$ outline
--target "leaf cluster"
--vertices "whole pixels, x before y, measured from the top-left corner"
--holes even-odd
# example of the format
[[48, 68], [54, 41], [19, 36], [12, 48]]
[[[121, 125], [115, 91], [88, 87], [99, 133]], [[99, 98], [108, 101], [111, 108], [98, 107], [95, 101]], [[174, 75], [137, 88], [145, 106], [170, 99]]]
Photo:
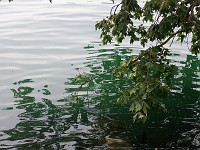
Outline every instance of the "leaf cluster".
[[170, 93], [171, 81], [175, 74], [175, 66], [171, 64], [167, 61], [167, 57], [170, 53], [169, 49], [164, 47], [166, 44], [171, 45], [175, 39], [181, 43], [185, 42], [190, 43], [190, 51], [194, 54], [198, 54], [200, 50], [200, 7], [199, 9], [200, 0], [150, 0], [145, 2], [143, 6], [139, 5], [138, 0], [120, 0], [122, 2], [112, 7], [112, 8], [109, 16], [96, 23], [96, 29], [101, 31], [101, 36], [103, 44], [111, 43], [115, 39], [119, 44], [128, 36], [131, 44], [137, 41], [145, 48], [149, 43], [153, 43], [156, 46], [152, 46], [143, 51], [138, 56], [132, 56], [131, 59], [125, 61], [117, 68], [113, 71], [116, 76], [123, 78], [132, 79], [134, 83], [133, 85], [123, 92], [123, 96], [118, 99], [118, 102], [122, 104], [130, 103], [130, 111], [134, 111], [134, 120], [140, 120], [145, 122], [148, 117], [148, 112], [153, 109], [162, 108], [165, 106], [161, 103], [161, 100], [167, 97]]
[[[166, 56], [169, 52], [168, 49], [163, 50], [159, 47], [152, 47], [147, 50], [142, 52], [143, 56], [137, 61], [134, 60], [138, 58], [138, 56], [132, 56], [132, 58], [127, 61], [122, 62], [120, 66], [114, 70], [114, 74], [120, 78], [125, 77], [134, 81], [133, 85], [129, 87], [124, 91], [122, 96], [118, 100], [119, 103], [123, 105], [124, 104], [130, 103], [130, 111], [134, 112], [133, 120], [139, 120], [145, 122], [148, 117], [148, 112], [150, 109], [157, 110], [161, 108], [164, 108], [164, 104], [159, 101], [169, 96], [172, 79], [175, 74], [176, 67], [174, 65], [170, 65], [166, 58]], [[163, 54], [165, 58], [162, 58]], [[162, 53], [164, 50], [165, 54]]]
[[[146, 1], [143, 7], [139, 5], [137, 0], [121, 0], [121, 3], [113, 7], [109, 16], [100, 21], [96, 23], [96, 29], [101, 31], [101, 37], [104, 44], [111, 43], [114, 39], [120, 44], [126, 37], [130, 37], [130, 43], [134, 43], [135, 41], [139, 41], [144, 48], [146, 44], [150, 42], [154, 42], [163, 46], [168, 37], [171, 39], [177, 36], [177, 40], [182, 42], [188, 39], [189, 34], [193, 35], [190, 41], [192, 44], [190, 49], [193, 54], [198, 54], [200, 45], [199, 41], [200, 37], [200, 20], [199, 18], [200, 14], [200, 10], [199, 6], [200, 4], [200, 0], [191, 1], [189, 0], [185, 1], [181, 0], [154, 0]], [[137, 23], [142, 21], [142, 23], [140, 24]], [[145, 22], [147, 24], [145, 27]]]

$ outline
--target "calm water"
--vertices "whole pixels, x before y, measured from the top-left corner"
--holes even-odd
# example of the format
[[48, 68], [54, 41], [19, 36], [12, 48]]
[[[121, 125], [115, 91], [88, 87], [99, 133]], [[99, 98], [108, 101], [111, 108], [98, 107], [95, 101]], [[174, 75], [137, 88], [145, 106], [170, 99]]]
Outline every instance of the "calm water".
[[[200, 64], [199, 57], [189, 55], [186, 44], [181, 46], [175, 43], [174, 47], [172, 47], [175, 51], [171, 58], [172, 62], [179, 66], [180, 70], [176, 78], [172, 96], [164, 102], [167, 108], [166, 112], [161, 112], [153, 114], [146, 124], [134, 124], [132, 121], [132, 115], [127, 109], [116, 104], [116, 99], [120, 96], [120, 92], [129, 84], [127, 81], [120, 81], [105, 73], [103, 76], [97, 76], [94, 81], [98, 83], [95, 87], [95, 91], [89, 88], [89, 95], [81, 97], [76, 103], [69, 98], [70, 94], [79, 87], [70, 82], [69, 78], [74, 77], [77, 73], [76, 68], [80, 68], [81, 73], [84, 71], [93, 74], [111, 69], [132, 53], [138, 53], [141, 49], [138, 44], [131, 46], [126, 43], [120, 46], [110, 45], [102, 46], [99, 37], [99, 33], [94, 30], [95, 22], [108, 15], [112, 5], [109, 0], [84, 0], [74, 1], [70, 0], [54, 1], [53, 5], [45, 1], [30, 1], [17, 0], [11, 4], [4, 0], [0, 4], [0, 12], [1, 16], [0, 23], [0, 111], [0, 149], [67, 149], [71, 150], [76, 149], [134, 149], [162, 147], [163, 148], [185, 148], [198, 146], [196, 138], [200, 133]], [[78, 94], [86, 95], [87, 91], [84, 89]]]

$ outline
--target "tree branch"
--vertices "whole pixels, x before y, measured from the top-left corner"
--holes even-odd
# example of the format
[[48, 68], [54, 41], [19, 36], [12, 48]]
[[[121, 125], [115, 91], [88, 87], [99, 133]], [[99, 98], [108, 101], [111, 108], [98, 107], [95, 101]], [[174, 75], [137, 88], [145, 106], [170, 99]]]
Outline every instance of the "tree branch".
[[[118, 8], [122, 3], [123, 2], [120, 3], [116, 5], [111, 8], [110, 14], [111, 16], [113, 11], [114, 16]], [[113, 10], [114, 8], [114, 12]]]
[[[163, 47], [166, 43], [170, 42], [168, 41], [175, 37], [178, 33], [182, 32], [182, 30], [179, 30], [175, 32], [170, 35], [164, 42], [159, 45], [155, 46], [158, 47]], [[140, 59], [148, 53], [150, 53], [148, 52], [152, 49], [150, 48], [152, 47], [148, 48], [145, 52], [140, 54], [135, 58], [132, 60], [131, 59], [132, 63], [134, 63]]]
[[159, 45], [158, 46], [158, 47], [162, 47], [163, 46], [167, 43], [169, 42], [169, 40], [179, 33], [183, 31], [182, 30], [178, 30], [178, 31], [171, 34], [164, 42]]
[[190, 23], [191, 21], [194, 16], [194, 9], [195, 7], [200, 5], [200, 0], [194, 0], [192, 4], [191, 3], [190, 7], [188, 7], [186, 15], [186, 17], [189, 21]]

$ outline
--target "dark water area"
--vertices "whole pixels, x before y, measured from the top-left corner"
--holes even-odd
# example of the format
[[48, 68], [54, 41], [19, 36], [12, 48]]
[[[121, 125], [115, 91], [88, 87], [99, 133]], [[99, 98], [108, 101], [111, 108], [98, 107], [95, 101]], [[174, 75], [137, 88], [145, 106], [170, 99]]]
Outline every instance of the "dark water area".
[[[30, 86], [34, 82], [31, 78], [13, 83], [12, 91], [15, 104], [14, 107], [8, 107], [5, 111], [12, 111], [16, 109], [22, 110], [18, 116], [19, 120], [15, 127], [10, 129], [1, 131], [0, 138], [1, 149], [27, 149], [27, 147], [34, 149], [115, 149], [119, 148], [124, 149], [131, 149], [166, 148], [170, 149], [195, 148], [194, 141], [195, 137], [200, 133], [200, 119], [199, 82], [198, 71], [199, 63], [198, 57], [189, 55], [188, 54], [186, 62], [179, 62], [183, 64], [179, 69], [179, 76], [174, 81], [176, 86], [169, 99], [164, 101], [166, 105], [167, 110], [151, 114], [150, 118], [145, 124], [139, 123], [133, 123], [132, 114], [128, 111], [128, 107], [121, 106], [116, 103], [116, 99], [120, 96], [120, 92], [131, 83], [118, 79], [114, 79], [111, 74], [107, 73], [95, 78], [98, 84], [95, 85], [95, 89], [85, 89], [79, 90], [77, 85], [70, 84], [66, 77], [65, 83], [67, 96], [57, 100], [57, 104], [54, 104], [52, 98], [44, 98], [47, 96], [51, 96], [51, 92], [46, 84], [42, 89], [36, 89]], [[117, 65], [132, 52], [128, 49], [121, 48], [109, 49], [97, 49], [93, 48], [93, 50], [88, 50], [89, 55], [84, 63], [85, 67], [89, 68], [91, 74], [96, 74], [99, 72], [110, 70]], [[77, 90], [80, 95], [78, 100], [74, 101], [70, 98], [70, 94]], [[43, 95], [44, 97], [38, 98], [37, 95]]]
[[[199, 56], [190, 55], [185, 45], [181, 47], [176, 42], [172, 49], [174, 50], [169, 58], [178, 68], [177, 74], [174, 80], [174, 85], [171, 96], [162, 102], [166, 105], [166, 110], [151, 113], [149, 118], [145, 124], [133, 122], [133, 115], [129, 110], [129, 106], [122, 106], [116, 103], [117, 98], [121, 95], [123, 90], [127, 88], [132, 82], [115, 78], [109, 71], [118, 66], [121, 62], [132, 54], [138, 54], [141, 49], [138, 45], [130, 45], [126, 43], [119, 45], [114, 44], [103, 46], [99, 39], [99, 33], [94, 31], [94, 27], [95, 21], [100, 19], [108, 14], [109, 10], [112, 5], [108, 2], [102, 1], [91, 1], [69, 2], [68, 0], [67, 5], [59, 4], [52, 5], [48, 4], [42, 5], [36, 4], [30, 5], [24, 3], [9, 5], [5, 3], [0, 4], [0, 12], [2, 17], [0, 27], [0, 48], [0, 149], [20, 149], [31, 149], [52, 150], [56, 149], [77, 150], [100, 150], [106, 149], [111, 150], [120, 149], [125, 150], [132, 149], [196, 149], [200, 148], [200, 65]], [[94, 85], [80, 89], [78, 84], [71, 80], [79, 72], [84, 72], [94, 76]], [[73, 94], [79, 95], [77, 99], [71, 99]]]

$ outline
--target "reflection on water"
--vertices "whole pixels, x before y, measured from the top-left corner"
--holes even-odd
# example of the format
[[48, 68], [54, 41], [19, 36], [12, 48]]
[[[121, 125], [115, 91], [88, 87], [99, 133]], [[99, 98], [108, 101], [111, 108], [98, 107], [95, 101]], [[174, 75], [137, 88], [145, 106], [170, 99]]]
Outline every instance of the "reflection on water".
[[[124, 48], [115, 45], [101, 46], [99, 40], [99, 34], [94, 31], [94, 27], [95, 21], [99, 20], [109, 14], [109, 11], [112, 5], [110, 0], [94, 0], [89, 1], [83, 0], [76, 1], [68, 0], [54, 0], [52, 4], [45, 0], [46, 4], [41, 4], [41, 0], [17, 0], [8, 4], [8, 0], [2, 0], [0, 7], [1, 16], [0, 33], [0, 85], [0, 149], [65, 149], [69, 150], [78, 149], [118, 149], [116, 148], [127, 149], [165, 147], [169, 148], [188, 147], [194, 147], [198, 145], [198, 135], [200, 135], [200, 109], [199, 88], [200, 82], [199, 75], [199, 59], [195, 56], [183, 55], [187, 49], [181, 50], [176, 44], [174, 49], [181, 52], [179, 56], [175, 55], [171, 56], [172, 62], [179, 66], [180, 70], [175, 81], [175, 85], [172, 96], [165, 103], [168, 111], [163, 112], [153, 113], [150, 119], [144, 124], [133, 124], [132, 115], [125, 106], [116, 105], [116, 100], [122, 92], [132, 81], [121, 80], [117, 79], [107, 72], [111, 70], [132, 53], [137, 53], [141, 50], [137, 48], [129, 48], [135, 50], [131, 52], [125, 45]], [[94, 77], [91, 83], [92, 87], [84, 87], [80, 90], [77, 84], [70, 81], [67, 77], [72, 77], [75, 73], [75, 68], [81, 68], [77, 71], [85, 71]], [[77, 94], [81, 95], [76, 101], [70, 100], [70, 95], [77, 91], [81, 91]], [[93, 42], [88, 45], [89, 40]]]
[[[23, 109], [22, 113], [18, 115], [20, 122], [16, 124], [15, 128], [3, 131], [0, 143], [2, 147], [6, 149], [15, 147], [24, 149], [28, 147], [37, 149], [42, 147], [46, 149], [56, 149], [72, 147], [96, 147], [104, 145], [106, 141], [105, 136], [110, 134], [110, 127], [106, 127], [104, 126], [107, 124], [114, 124], [117, 132], [118, 132], [118, 127], [117, 123], [112, 116], [116, 115], [117, 111], [109, 116], [107, 113], [112, 109], [117, 110], [115, 102], [116, 99], [115, 92], [121, 82], [112, 80], [110, 74], [104, 74], [106, 75], [96, 78], [96, 79], [99, 84], [98, 94], [87, 99], [81, 99], [76, 103], [75, 103], [67, 98], [56, 100], [63, 105], [55, 105], [50, 99], [44, 98], [38, 99], [32, 95], [42, 94], [45, 98], [47, 94], [51, 94], [46, 84], [42, 90], [37, 90], [31, 87], [32, 80], [28, 79], [14, 83], [15, 88], [11, 89], [16, 103], [16, 109]], [[108, 70], [113, 65], [118, 65], [123, 56], [116, 50], [100, 50], [90, 55], [94, 55], [88, 58], [87, 66], [91, 66], [91, 72], [94, 73], [102, 69]], [[109, 85], [113, 86], [113, 88], [109, 89]], [[102, 66], [98, 64], [102, 62]], [[69, 91], [70, 87], [66, 90]], [[105, 127], [105, 132], [103, 132], [104, 128]]]
[[[48, 85], [44, 85], [42, 89], [37, 89], [31, 86], [35, 82], [31, 79], [28, 79], [16, 82], [13, 85], [12, 91], [15, 102], [13, 109], [18, 109], [23, 111], [18, 115], [19, 121], [14, 128], [0, 132], [0, 145], [1, 149], [17, 148], [18, 149], [26, 149], [28, 148], [35, 149], [115, 149], [121, 147], [121, 149], [129, 149], [154, 147], [172, 148], [195, 147], [193, 142], [196, 135], [200, 133], [200, 121], [199, 72], [199, 59], [195, 56], [188, 55], [186, 61], [176, 62], [180, 66], [180, 71], [175, 81], [175, 85], [172, 96], [166, 102], [167, 111], [153, 114], [146, 124], [133, 124], [132, 118], [132, 114], [128, 111], [128, 107], [123, 107], [116, 104], [116, 99], [120, 96], [120, 92], [132, 82], [129, 81], [116, 79], [111, 74], [106, 72], [116, 66], [132, 53], [129, 49], [120, 48], [110, 49], [100, 49], [91, 47], [88, 51], [89, 55], [84, 64], [90, 74], [94, 76], [93, 80], [93, 87], [78, 89], [79, 86], [67, 79], [65, 84], [66, 88], [65, 91], [67, 96], [57, 100], [56, 105], [51, 99], [52, 95]], [[70, 95], [75, 91], [79, 91], [80, 96], [76, 101], [70, 100]], [[95, 75], [99, 73], [103, 74], [100, 77]], [[12, 109], [4, 111], [14, 111]], [[138, 51], [133, 52], [138, 53]]]
[[[15, 147], [25, 149], [28, 147], [37, 149], [42, 147], [51, 148], [54, 146], [59, 148], [59, 144], [56, 143], [59, 142], [54, 140], [57, 139], [63, 131], [64, 131], [70, 128], [67, 122], [68, 116], [67, 118], [68, 113], [65, 109], [59, 106], [54, 105], [51, 100], [43, 98], [39, 101], [34, 97], [30, 95], [34, 92], [34, 88], [25, 85], [31, 82], [31, 80], [24, 80], [14, 84], [19, 87], [15, 89], [10, 89], [13, 91], [14, 97], [16, 100], [16, 109], [22, 109], [25, 111], [18, 115], [20, 122], [16, 124], [15, 128], [5, 131], [4, 132], [1, 142], [1, 146], [6, 149]], [[49, 89], [44, 88], [45, 92]]]
[[[200, 62], [196, 56], [187, 55], [187, 58], [185, 62], [180, 62], [184, 65], [180, 69], [179, 76], [175, 81], [175, 83], [176, 87], [172, 97], [171, 98], [168, 103], [169, 107], [171, 108], [169, 111], [169, 116], [173, 116], [168, 121], [173, 122], [177, 125], [173, 127], [175, 136], [180, 134], [180, 138], [176, 141], [175, 137], [174, 139], [174, 143], [172, 144], [175, 144], [179, 146], [186, 146], [190, 145], [191, 146], [192, 141], [197, 134], [200, 133], [200, 98], [199, 94], [200, 90], [200, 77], [200, 70], [199, 66]], [[177, 115], [172, 115], [175, 114]]]

